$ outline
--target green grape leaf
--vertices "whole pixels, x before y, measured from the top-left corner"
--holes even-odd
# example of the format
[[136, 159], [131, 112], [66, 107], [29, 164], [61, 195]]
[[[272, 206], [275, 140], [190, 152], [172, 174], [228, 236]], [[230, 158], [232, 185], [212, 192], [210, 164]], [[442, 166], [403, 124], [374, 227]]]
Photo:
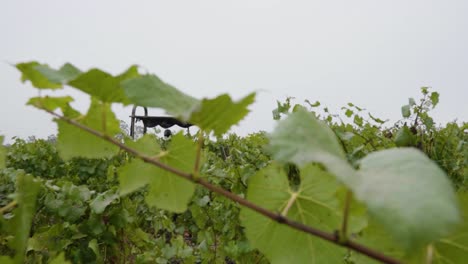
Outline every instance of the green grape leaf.
[[[369, 225], [365, 229], [359, 233], [359, 237], [357, 238], [357, 242], [361, 243], [396, 259], [404, 260], [403, 263], [411, 263], [418, 264], [422, 263], [445, 264], [464, 264], [468, 258], [468, 193], [459, 191], [458, 195], [463, 217], [463, 221], [457, 225], [451, 234], [440, 239], [416, 251], [407, 253], [401, 248], [401, 244], [397, 241], [380, 225], [374, 221], [370, 221]], [[352, 259], [354, 263], [365, 264], [374, 264], [381, 263], [362, 255], [354, 253]]]
[[432, 103], [432, 106], [433, 108], [438, 104], [439, 100], [439, 93], [435, 92], [432, 92], [430, 96], [430, 99]]
[[267, 148], [272, 154], [275, 159], [282, 162], [291, 162], [296, 164], [301, 167], [312, 162], [317, 162], [321, 163], [331, 172], [342, 181], [346, 183], [352, 180], [355, 171], [348, 163], [346, 159], [345, 154], [334, 132], [324, 123], [316, 118], [314, 114], [303, 109], [291, 114], [285, 119], [279, 122], [276, 128], [270, 136], [270, 143]]
[[[399, 245], [386, 230], [373, 219], [370, 219], [368, 225], [365, 229], [361, 231], [356, 239], [357, 242], [366, 246], [381, 253], [398, 260], [408, 259], [408, 257]], [[367, 264], [377, 264], [382, 263], [364, 255], [356, 252], [351, 252], [351, 257], [352, 263]], [[411, 263], [409, 262], [403, 262], [406, 263]]]
[[411, 113], [410, 105], [404, 105], [404, 107], [403, 105], [401, 109], [402, 115], [405, 119], [406, 118], [410, 117]]
[[[297, 191], [293, 191], [290, 187], [287, 176], [280, 165], [273, 163], [250, 178], [247, 193], [248, 200], [269, 210], [278, 212], [289, 218], [307, 225], [313, 226], [321, 230], [332, 232], [340, 226], [341, 218], [340, 203], [336, 196], [339, 186], [337, 182], [331, 175], [314, 165], [309, 165], [301, 169], [301, 182]], [[341, 263], [346, 250], [328, 242], [274, 221], [261, 215], [254, 211], [247, 208], [241, 208], [241, 220], [245, 228], [246, 235], [253, 247], [258, 248], [273, 263]]]
[[28, 251], [33, 251], [42, 252], [46, 251], [53, 252], [58, 252], [65, 249], [74, 242], [70, 239], [63, 235], [68, 231], [64, 228], [64, 224], [60, 223], [61, 224], [48, 225], [47, 228], [43, 228], [35, 231], [33, 236], [28, 240]]
[[97, 239], [91, 239], [93, 240], [89, 241], [88, 246], [94, 253], [96, 256], [98, 264], [99, 263], [103, 263], [99, 248], [99, 247]]
[[216, 136], [220, 136], [225, 133], [234, 125], [243, 119], [249, 113], [248, 106], [254, 102], [255, 98], [255, 93], [252, 93], [237, 102], [233, 102], [229, 95], [225, 94], [219, 96], [213, 99], [203, 99], [199, 108], [199, 109], [193, 112], [190, 118], [190, 122], [197, 125], [203, 130], [207, 132], [213, 131]]
[[50, 111], [54, 111], [60, 108], [64, 116], [71, 118], [75, 118], [81, 115], [79, 112], [71, 107], [70, 104], [73, 100], [73, 98], [69, 96], [59, 97], [52, 97], [47, 96], [43, 97], [34, 97], [29, 99], [26, 105], [31, 105], [40, 109], [45, 109]]
[[77, 68], [71, 64], [67, 63], [66, 63], [58, 70], [53, 69], [46, 65], [39, 65], [35, 66], [35, 70], [36, 70], [51, 82], [54, 83], [61, 84], [65, 84], [69, 81], [74, 79], [81, 74], [81, 71]]
[[157, 107], [165, 109], [170, 114], [185, 121], [189, 120], [190, 114], [199, 106], [200, 101], [190, 96], [183, 93], [172, 86], [164, 82], [155, 75], [147, 75], [127, 80], [122, 82], [122, 86], [127, 96], [131, 101], [133, 103], [140, 106], [149, 107]]
[[445, 263], [458, 264], [464, 264], [468, 258], [468, 192], [459, 192], [458, 196], [461, 207], [462, 214], [463, 220], [454, 230], [450, 235], [438, 240], [437, 242], [433, 244], [433, 249], [429, 248], [428, 252], [429, 256], [426, 256], [426, 259], [431, 258], [434, 264], [441, 264]]
[[[119, 168], [118, 173], [120, 185], [120, 195], [123, 196], [133, 192], [142, 187], [150, 183], [152, 178], [156, 177], [155, 172], [155, 166], [148, 164], [143, 161], [139, 159], [133, 159], [132, 161]], [[151, 134], [146, 134], [136, 141], [130, 140], [126, 141], [126, 145], [132, 148], [137, 150], [141, 153], [150, 156], [155, 156], [161, 152], [161, 148], [157, 142], [156, 136]]]
[[4, 136], [0, 136], [0, 169], [2, 169], [6, 167], [6, 148], [3, 146]]
[[[57, 149], [63, 159], [68, 160], [74, 157], [97, 158], [108, 158], [114, 156], [120, 148], [100, 138], [59, 119], [55, 119], [58, 125]], [[93, 98], [92, 98], [90, 107], [87, 114], [80, 121], [81, 124], [104, 133], [109, 136], [113, 136], [120, 133], [119, 123], [111, 109], [109, 104], [100, 102]]]
[[92, 69], [80, 75], [75, 79], [68, 83], [70, 86], [74, 87], [99, 99], [104, 102], [117, 102], [122, 103], [125, 105], [131, 104], [129, 100], [126, 96], [122, 87], [121, 86], [121, 82], [128, 79], [134, 78], [139, 76], [138, 69], [136, 65], [132, 66], [123, 73], [115, 77], [110, 74], [98, 69]]
[[376, 122], [380, 124], [383, 124], [387, 122], [389, 120], [383, 120], [379, 118], [373, 116], [372, 114], [368, 113], [369, 117]]
[[363, 124], [363, 118], [356, 114], [355, 116], [354, 114], [354, 117], [353, 122], [357, 125], [361, 127]]
[[68, 264], [72, 262], [67, 261], [65, 258], [65, 254], [63, 252], [58, 255], [58, 256], [51, 260], [52, 261], [48, 264]]
[[[175, 212], [184, 212], [195, 190], [195, 185], [188, 181], [167, 171], [153, 165], [145, 163], [140, 160], [136, 159], [123, 166], [119, 169], [120, 195], [125, 195], [134, 191], [146, 185], [149, 185], [149, 192], [146, 197], [146, 201], [148, 205]], [[181, 132], [172, 137], [168, 151], [161, 152], [155, 137], [150, 135], [146, 135], [137, 141], [127, 145], [142, 152], [147, 155], [153, 156], [163, 163], [187, 172], [192, 170], [195, 162], [196, 146], [193, 141], [185, 137]]]
[[[52, 82], [39, 71], [35, 68], [42, 65], [37, 62], [33, 61], [31, 62], [15, 64], [16, 67], [22, 74], [21, 78], [22, 82], [30, 81], [33, 86], [39, 89], [59, 89], [63, 87], [61, 83]], [[45, 64], [41, 66], [46, 67]]]
[[416, 142], [416, 137], [407, 126], [402, 126], [397, 132], [395, 136], [394, 143], [395, 141], [396, 146], [401, 147], [410, 146], [414, 146]]
[[5, 264], [13, 264], [15, 263], [14, 260], [7, 256], [0, 256], [0, 263]]
[[15, 198], [19, 206], [14, 210], [13, 227], [15, 234], [12, 243], [12, 247], [15, 251], [15, 263], [23, 263], [26, 251], [27, 244], [29, 237], [32, 222], [36, 209], [36, 198], [41, 186], [39, 182], [35, 181], [33, 176], [22, 173], [17, 175], [17, 181], [16, 183], [17, 189]]
[[107, 191], [99, 194], [91, 201], [90, 206], [91, 209], [94, 213], [99, 214], [103, 213], [107, 206], [119, 199], [119, 195], [113, 190], [109, 190]]
[[[433, 162], [418, 150], [410, 148], [401, 148], [399, 149], [389, 149], [372, 153], [361, 160], [358, 180], [353, 182], [351, 187], [357, 198], [366, 204], [372, 216], [384, 226], [399, 242], [405, 250], [413, 249], [424, 244], [437, 239], [445, 235], [450, 231], [452, 226], [458, 222], [459, 216], [455, 194], [450, 182], [444, 172]], [[434, 194], [437, 194], [437, 199], [434, 199]]]

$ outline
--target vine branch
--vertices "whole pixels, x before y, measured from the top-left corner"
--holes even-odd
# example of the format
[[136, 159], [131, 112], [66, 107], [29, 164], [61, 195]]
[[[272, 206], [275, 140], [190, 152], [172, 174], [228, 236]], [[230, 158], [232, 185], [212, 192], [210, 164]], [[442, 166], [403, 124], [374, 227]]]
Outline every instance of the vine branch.
[[320, 238], [340, 246], [351, 249], [383, 263], [392, 264], [401, 264], [401, 262], [363, 245], [349, 240], [345, 241], [340, 241], [340, 237], [333, 233], [329, 233], [290, 219], [278, 213], [270, 211], [235, 194], [211, 183], [201, 178], [195, 177], [192, 173], [187, 173], [176, 168], [167, 165], [149, 156], [145, 155], [134, 149], [129, 147], [106, 134], [88, 127], [76, 121], [56, 113], [47, 109], [43, 109], [43, 110], [56, 117], [72, 125], [90, 133], [111, 143], [119, 147], [129, 153], [139, 158], [145, 162], [156, 166], [179, 176], [187, 180], [202, 186], [211, 191], [227, 198], [235, 202], [279, 223]]

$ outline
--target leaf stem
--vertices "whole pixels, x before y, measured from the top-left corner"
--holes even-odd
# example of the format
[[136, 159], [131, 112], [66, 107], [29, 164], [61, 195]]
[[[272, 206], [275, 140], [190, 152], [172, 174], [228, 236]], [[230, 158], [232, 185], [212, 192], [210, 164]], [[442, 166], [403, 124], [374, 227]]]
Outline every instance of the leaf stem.
[[344, 207], [343, 212], [343, 219], [341, 228], [340, 233], [340, 241], [343, 243], [347, 241], [348, 240], [348, 236], [347, 234], [348, 230], [349, 212], [350, 205], [352, 197], [352, 192], [349, 190], [347, 190], [346, 194]]
[[0, 215], [2, 215], [8, 211], [12, 209], [17, 205], [17, 202], [18, 201], [14, 200], [12, 201], [8, 204], [1, 208], [0, 209]]
[[425, 264], [432, 264], [433, 262], [434, 248], [432, 244], [431, 244], [427, 246], [426, 255], [426, 260]]
[[192, 174], [195, 179], [198, 179], [199, 175], [199, 169], [201, 157], [201, 154], [202, 146], [204, 143], [203, 131], [201, 129], [198, 133], [198, 139], [196, 152], [196, 156], [193, 173]]
[[376, 260], [389, 264], [401, 264], [401, 262], [358, 243], [349, 240], [342, 243], [335, 234], [326, 232], [285, 217], [279, 213], [270, 211], [265, 208], [251, 202], [231, 192], [209, 182], [202, 178], [196, 178], [191, 174], [165, 164], [149, 156], [145, 155], [134, 149], [99, 131], [95, 130], [73, 120], [46, 109], [43, 109], [48, 113], [66, 122], [92, 134], [105, 140], [117, 146], [147, 163], [152, 164], [160, 168], [177, 175], [185, 179], [200, 185], [213, 192], [223, 196], [235, 202], [279, 223], [320, 238], [340, 246], [349, 248]]
[[289, 199], [287, 204], [285, 208], [283, 210], [281, 214], [282, 216], [286, 217], [289, 210], [296, 200], [298, 196], [298, 193], [297, 192], [293, 192], [291, 195], [290, 199]]
[[106, 132], [107, 121], [106, 114], [106, 103], [103, 102], [101, 106], [102, 106], [102, 130], [105, 134]]

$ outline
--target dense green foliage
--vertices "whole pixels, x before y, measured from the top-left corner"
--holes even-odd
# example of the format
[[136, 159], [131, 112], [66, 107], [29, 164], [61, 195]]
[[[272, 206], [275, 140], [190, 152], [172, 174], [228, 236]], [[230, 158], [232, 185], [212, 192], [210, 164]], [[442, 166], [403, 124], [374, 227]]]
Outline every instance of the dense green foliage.
[[[247, 114], [255, 95], [251, 94], [236, 102], [226, 95], [200, 100], [184, 94], [154, 75], [140, 75], [134, 65], [120, 75], [113, 76], [98, 69], [83, 72], [68, 63], [58, 70], [33, 62], [17, 65], [24, 81], [29, 80], [38, 89], [58, 89], [67, 85], [88, 93], [93, 101], [86, 115], [70, 108], [71, 97], [34, 97], [27, 103], [47, 111], [59, 110], [68, 119], [56, 118], [59, 130], [56, 140], [19, 140], [0, 151], [0, 202], [2, 217], [0, 221], [0, 260], [4, 263], [207, 263], [371, 263], [376, 261], [340, 245], [352, 240], [407, 263], [463, 263], [468, 257], [468, 213], [467, 194], [468, 124], [452, 122], [444, 126], [437, 126], [429, 113], [439, 102], [439, 94], [422, 87], [422, 98], [417, 102], [412, 98], [401, 108], [403, 119], [391, 125], [351, 103], [342, 108], [344, 114], [332, 114], [318, 102], [292, 105], [291, 99], [279, 104], [272, 116], [280, 122], [271, 134], [262, 132], [243, 137], [224, 134]], [[202, 129], [195, 136], [176, 134], [168, 140], [147, 134], [136, 141], [124, 137], [111, 142], [120, 132], [117, 120], [111, 110], [111, 103], [132, 104], [163, 108], [169, 113]], [[244, 207], [197, 184], [200, 178], [285, 218], [337, 235], [335, 244], [283, 224], [282, 218], [267, 218], [259, 214], [257, 209]], [[190, 174], [190, 182], [166, 170], [147, 161], [154, 161]], [[131, 149], [133, 154], [119, 150], [115, 142]], [[92, 129], [93, 135], [69, 121]]]

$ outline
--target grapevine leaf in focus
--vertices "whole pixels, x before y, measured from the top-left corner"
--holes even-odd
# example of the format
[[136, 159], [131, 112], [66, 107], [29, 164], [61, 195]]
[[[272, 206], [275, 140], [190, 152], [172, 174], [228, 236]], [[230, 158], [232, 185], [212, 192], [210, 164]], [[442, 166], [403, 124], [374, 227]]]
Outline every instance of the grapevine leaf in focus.
[[[184, 212], [190, 199], [194, 193], [195, 185], [187, 180], [173, 174], [152, 164], [148, 164], [140, 160], [136, 159], [125, 165], [119, 170], [120, 194], [123, 195], [130, 193], [145, 185], [149, 185], [149, 192], [146, 197], [146, 202], [151, 206], [155, 206], [159, 208], [176, 212]], [[188, 172], [192, 170], [195, 161], [196, 147], [194, 142], [186, 138], [181, 132], [172, 137], [168, 150], [161, 152], [156, 140], [154, 136], [146, 135], [137, 141], [128, 145], [148, 155], [152, 156], [163, 163], [180, 170]]]
[[[405, 250], [413, 249], [444, 236], [451, 231], [451, 227], [459, 221], [459, 215], [455, 193], [445, 173], [433, 162], [422, 153], [415, 149], [407, 148], [391, 149], [371, 153], [360, 161], [359, 180], [353, 182], [352, 188], [357, 198], [366, 204], [370, 213], [397, 239]], [[435, 200], [434, 194], [438, 196]]]
[[[336, 195], [339, 186], [337, 182], [332, 176], [315, 165], [308, 165], [301, 169], [301, 182], [297, 191], [293, 191], [290, 187], [287, 176], [280, 165], [273, 163], [250, 178], [247, 193], [248, 200], [269, 210], [278, 212], [290, 219], [331, 232], [339, 226], [341, 220], [340, 211], [340, 203]], [[247, 208], [241, 208], [241, 220], [246, 229], [246, 234], [251, 244], [265, 254], [272, 263], [340, 263], [343, 258], [345, 250], [328, 242], [278, 223]]]
[[200, 103], [200, 101], [182, 92], [170, 85], [164, 82], [155, 75], [147, 75], [130, 79], [122, 82], [122, 86], [127, 96], [131, 102], [137, 105], [147, 107], [156, 107], [165, 109], [170, 114], [185, 121], [189, 119], [191, 113]]
[[203, 99], [197, 111], [193, 112], [190, 118], [190, 122], [197, 125], [203, 130], [207, 132], [213, 131], [216, 136], [220, 136], [225, 133], [234, 125], [243, 119], [249, 113], [248, 106], [254, 102], [255, 98], [255, 93], [252, 93], [237, 102], [233, 102], [229, 95], [225, 94], [219, 96], [213, 99]]
[[[97, 158], [106, 158], [111, 157], [117, 153], [119, 149], [114, 145], [100, 138], [74, 126], [62, 120], [57, 119], [58, 128], [57, 147], [59, 153], [63, 159], [68, 160], [74, 157]], [[100, 102], [92, 97], [90, 108], [82, 120], [77, 120], [82, 124], [112, 137], [120, 132], [119, 123], [111, 109], [109, 104]]]
[[36, 201], [36, 197], [40, 189], [40, 183], [34, 180], [33, 176], [22, 173], [17, 175], [17, 189], [15, 199], [17, 200], [18, 206], [14, 211], [13, 225], [13, 229], [15, 233], [12, 243], [12, 246], [15, 250], [15, 263], [23, 263], [26, 251], [27, 244], [29, 237], [31, 225], [35, 213]]
[[[39, 89], [59, 89], [63, 87], [61, 83], [54, 82], [50, 80], [41, 73], [41, 72], [35, 68], [42, 65], [37, 62], [33, 61], [31, 62], [21, 63], [15, 64], [16, 67], [22, 74], [21, 78], [22, 82], [30, 81], [33, 86]], [[46, 67], [45, 64], [41, 66]]]
[[346, 183], [352, 180], [355, 171], [348, 163], [346, 159], [345, 154], [334, 132], [324, 123], [316, 118], [314, 114], [301, 109], [296, 112], [291, 114], [285, 119], [279, 122], [276, 128], [270, 136], [270, 144], [268, 149], [276, 160], [284, 162], [291, 162], [296, 164], [301, 167], [312, 162], [317, 162], [321, 163], [331, 172], [342, 181]]

